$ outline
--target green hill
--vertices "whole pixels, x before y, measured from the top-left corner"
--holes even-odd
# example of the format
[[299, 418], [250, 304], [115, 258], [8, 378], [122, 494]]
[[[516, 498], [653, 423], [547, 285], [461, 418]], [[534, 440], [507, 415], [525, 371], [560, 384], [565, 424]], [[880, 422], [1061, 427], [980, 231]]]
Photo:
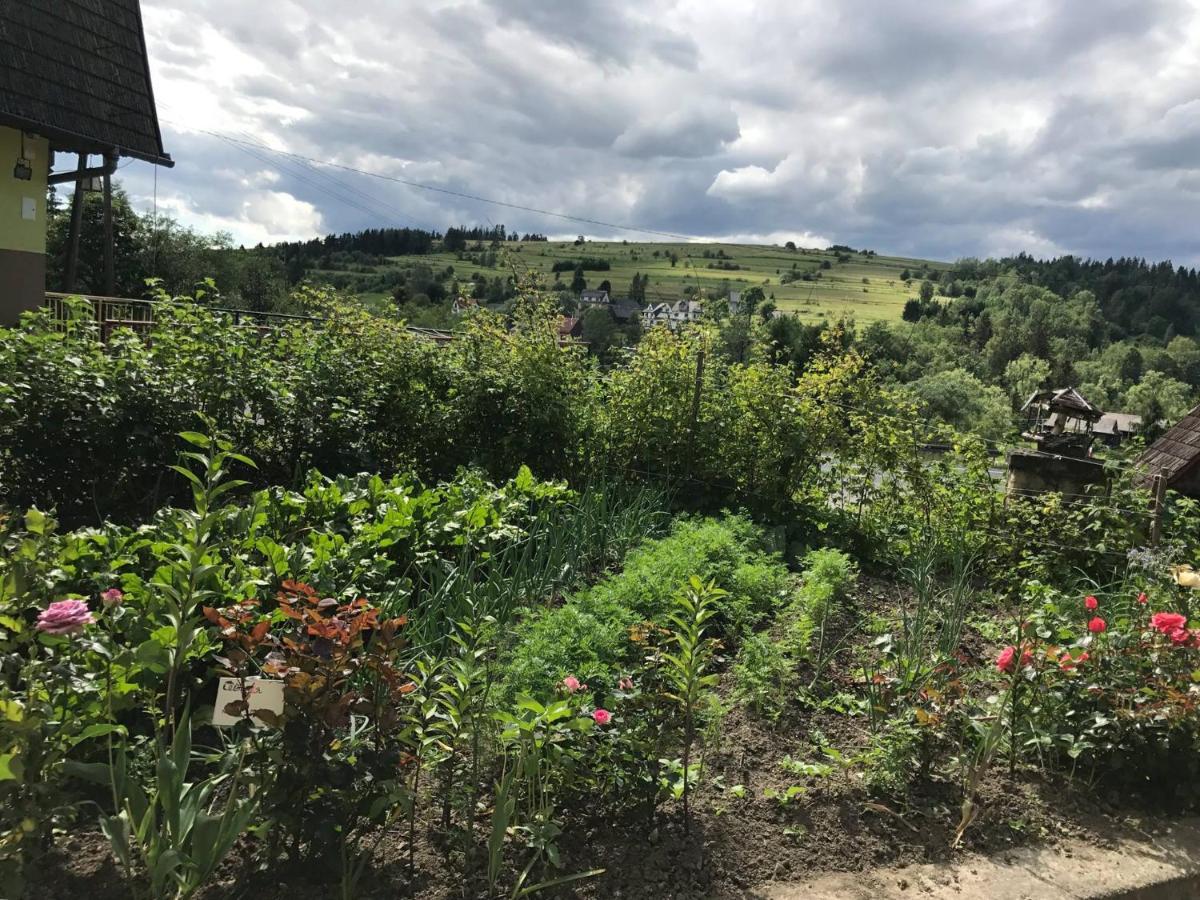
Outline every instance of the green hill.
[[[915, 295], [923, 273], [944, 269], [947, 263], [845, 250], [787, 249], [778, 246], [707, 243], [615, 242], [588, 241], [583, 243], [551, 241], [547, 242], [503, 242], [495, 251], [495, 268], [478, 264], [488, 245], [463, 253], [439, 251], [424, 255], [393, 257], [388, 267], [405, 268], [424, 263], [436, 272], [452, 265], [455, 279], [465, 284], [476, 271], [491, 279], [513, 267], [518, 273], [540, 273], [548, 286], [556, 282], [552, 267], [584, 259], [607, 261], [610, 270], [584, 272], [589, 288], [608, 280], [615, 296], [625, 296], [635, 273], [648, 274], [647, 302], [680, 300], [689, 286], [703, 290], [710, 297], [759, 285], [781, 310], [795, 311], [807, 320], [853, 316], [858, 323], [899, 319], [905, 301]], [[363, 274], [316, 269], [312, 277]], [[388, 295], [363, 291], [364, 300], [378, 302]], [[572, 270], [557, 274], [563, 285], [571, 285]], [[907, 286], [901, 276], [907, 268], [913, 279]]]

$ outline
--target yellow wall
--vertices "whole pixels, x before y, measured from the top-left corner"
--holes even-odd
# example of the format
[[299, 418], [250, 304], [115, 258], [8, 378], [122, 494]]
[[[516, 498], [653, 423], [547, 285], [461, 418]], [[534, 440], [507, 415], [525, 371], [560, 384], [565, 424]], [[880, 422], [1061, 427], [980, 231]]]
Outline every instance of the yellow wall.
[[[46, 212], [47, 178], [49, 162], [49, 142], [44, 138], [29, 136], [24, 137], [24, 150], [33, 170], [32, 180], [24, 181], [14, 178], [14, 167], [22, 152], [22, 135], [20, 131], [0, 125], [0, 250], [13, 250], [44, 254], [46, 247]], [[26, 217], [32, 200], [32, 218]]]

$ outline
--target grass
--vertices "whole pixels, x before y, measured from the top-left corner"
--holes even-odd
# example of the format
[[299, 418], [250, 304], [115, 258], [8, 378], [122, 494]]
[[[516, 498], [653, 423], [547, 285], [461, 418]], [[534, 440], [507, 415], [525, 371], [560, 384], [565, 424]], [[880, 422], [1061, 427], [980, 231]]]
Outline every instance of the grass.
[[[505, 243], [495, 268], [486, 268], [448, 252], [393, 258], [390, 264], [402, 269], [422, 262], [437, 271], [453, 265], [455, 278], [464, 283], [477, 271], [490, 278], [505, 274], [508, 265], [520, 272], [541, 273], [547, 285], [554, 283], [553, 263], [585, 257], [608, 260], [611, 270], [585, 272], [589, 287], [596, 287], [604, 280], [610, 281], [616, 296], [625, 296], [635, 273], [649, 274], [647, 301], [673, 301], [683, 297], [685, 286], [698, 286], [710, 296], [722, 296], [728, 291], [760, 286], [781, 310], [793, 312], [810, 321], [852, 316], [858, 323], [899, 320], [905, 301], [917, 294], [917, 274], [922, 266], [940, 270], [947, 264], [912, 258], [851, 254], [848, 261], [839, 262], [837, 252], [801, 248], [793, 251], [777, 246], [710, 243], [609, 242], [591, 241], [580, 247], [570, 241]], [[814, 280], [782, 283], [783, 276], [794, 268], [797, 273], [810, 273]], [[907, 267], [915, 280], [907, 286], [899, 276]], [[708, 267], [710, 263], [738, 265], [737, 271]], [[558, 275], [566, 285], [572, 280], [570, 271]], [[723, 252], [724, 258], [704, 258], [706, 250], [713, 256]], [[384, 295], [372, 294], [369, 299], [378, 303]], [[674, 267], [671, 263], [672, 252], [678, 257]]]

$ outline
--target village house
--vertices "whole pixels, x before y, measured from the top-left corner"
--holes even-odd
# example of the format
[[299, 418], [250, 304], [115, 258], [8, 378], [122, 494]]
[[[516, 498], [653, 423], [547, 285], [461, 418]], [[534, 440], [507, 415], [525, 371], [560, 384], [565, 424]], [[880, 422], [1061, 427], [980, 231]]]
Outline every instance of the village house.
[[614, 317], [619, 323], [627, 323], [639, 319], [642, 313], [642, 307], [635, 301], [626, 298], [622, 298], [614, 301], [610, 307]]
[[1092, 434], [1101, 442], [1107, 446], [1116, 446], [1140, 432], [1142, 425], [1142, 418], [1135, 414], [1115, 412], [1106, 412], [1092, 425]]
[[612, 302], [608, 291], [602, 290], [585, 290], [580, 293], [579, 301], [580, 307], [591, 306], [610, 306]]
[[626, 324], [637, 319], [643, 314], [640, 304], [625, 298], [614, 298], [606, 290], [585, 290], [580, 293], [579, 301], [580, 313], [590, 308], [596, 308], [607, 309], [616, 322]]
[[703, 314], [703, 304], [699, 301], [684, 299], [671, 304], [663, 302], [649, 305], [642, 312], [642, 327], [648, 330], [656, 325], [665, 325], [673, 331], [681, 329], [684, 325], [699, 321]]
[[451, 310], [454, 315], [462, 316], [479, 308], [479, 303], [477, 299], [460, 296], [453, 301]]
[[[0, 285], [0, 325], [12, 324], [23, 311], [39, 307], [45, 300], [47, 187], [72, 182], [75, 188], [64, 273], [66, 290], [74, 289], [85, 190], [103, 190], [106, 229], [105, 280], [110, 294], [114, 283], [111, 216], [112, 177], [122, 156], [170, 167], [174, 163], [164, 149], [156, 113], [138, 0], [23, 0], [0, 4]], [[74, 161], [62, 160], [60, 154], [76, 155]]]
[[579, 338], [582, 334], [582, 322], [580, 317], [566, 316], [561, 316], [559, 320], [558, 333], [560, 339], [573, 338]]

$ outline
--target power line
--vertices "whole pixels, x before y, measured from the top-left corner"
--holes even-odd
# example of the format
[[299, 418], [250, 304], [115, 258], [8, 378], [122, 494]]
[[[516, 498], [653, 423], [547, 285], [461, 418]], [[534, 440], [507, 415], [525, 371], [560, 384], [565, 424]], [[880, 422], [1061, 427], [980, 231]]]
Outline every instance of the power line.
[[[349, 190], [348, 186], [329, 175], [303, 163], [286, 160], [280, 160], [271, 164], [267, 157], [255, 156], [273, 167], [279, 172], [304, 180], [309, 179], [313, 176], [332, 183], [335, 187], [329, 188], [337, 192]], [[374, 215], [386, 220], [393, 219], [393, 214], [377, 203], [375, 198], [362, 192], [354, 191], [362, 197], [357, 208], [366, 207], [372, 211]], [[235, 148], [247, 153], [251, 152], [249, 148], [229, 142]], [[339, 199], [346, 200], [339, 192]], [[312, 184], [311, 180], [306, 182]], [[397, 218], [396, 223], [400, 224]]]
[[[380, 214], [378, 210], [370, 208], [359, 202], [341, 195], [315, 180], [298, 173], [285, 169], [288, 175], [304, 183], [338, 201], [368, 214], [373, 217], [378, 217]], [[277, 170], [283, 167], [247, 146], [242, 146], [241, 142], [229, 138], [219, 137], [223, 140], [262, 163]]]
[[522, 204], [509, 202], [372, 171], [275, 148], [260, 142], [236, 138], [217, 131], [178, 125], [235, 144], [253, 147], [273, 153], [282, 154], [316, 165], [339, 169], [361, 175], [404, 185], [412, 188], [472, 201], [564, 220], [618, 230], [673, 238], [685, 241], [697, 240], [695, 236], [588, 218]]
[[[399, 217], [387, 208], [386, 202], [377, 197], [333, 176], [311, 164], [302, 157], [288, 152], [277, 151], [303, 170], [329, 182], [339, 189], [349, 192], [359, 197], [379, 215], [385, 219], [390, 219], [403, 227], [408, 227], [407, 216], [403, 214]], [[422, 225], [427, 230], [433, 232], [439, 230], [427, 225]], [[248, 139], [252, 136], [243, 131], [239, 132]], [[295, 170], [288, 170], [290, 174], [294, 174]], [[378, 210], [385, 210], [381, 214]]]

